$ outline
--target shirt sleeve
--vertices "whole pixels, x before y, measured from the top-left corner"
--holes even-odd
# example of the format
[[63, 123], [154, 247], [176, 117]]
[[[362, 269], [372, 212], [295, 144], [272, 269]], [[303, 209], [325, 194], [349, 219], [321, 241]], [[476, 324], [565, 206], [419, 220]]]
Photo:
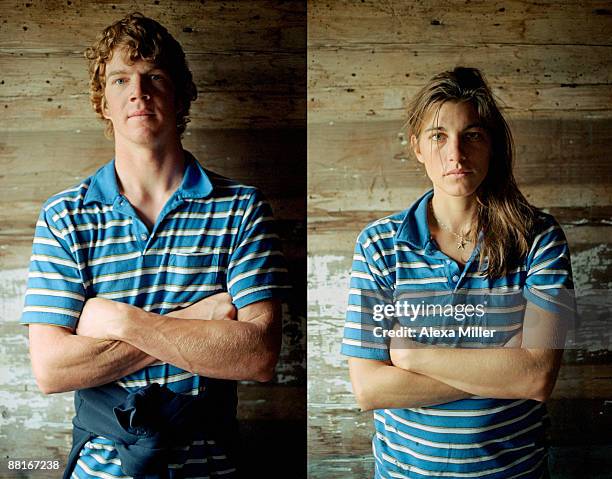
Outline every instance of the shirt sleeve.
[[527, 258], [527, 269], [525, 285], [523, 292], [524, 296], [527, 300], [548, 311], [565, 316], [573, 316], [576, 310], [575, 298], [569, 249], [566, 238], [560, 226], [552, 217], [548, 217], [541, 232], [535, 237]]
[[52, 211], [43, 209], [36, 224], [23, 313], [20, 321], [23, 325], [38, 323], [56, 325], [75, 329], [85, 301], [85, 292], [82, 277], [77, 263], [65, 238], [67, 232], [62, 230], [55, 225], [51, 217]]
[[227, 283], [228, 290], [236, 307], [241, 308], [249, 304], [266, 299], [279, 298], [284, 298], [289, 287], [288, 280], [288, 273], [282, 252], [279, 238], [277, 234], [271, 208], [258, 190], [254, 190], [245, 207], [245, 212], [238, 233], [237, 245], [231, 253], [228, 266]]
[[384, 256], [371, 238], [363, 231], [358, 238], [355, 247], [350, 282], [347, 310], [341, 349], [341, 353], [348, 356], [386, 361], [390, 359], [389, 350], [389, 338], [382, 335], [383, 331], [391, 330], [393, 318], [386, 318], [382, 312], [381, 307], [393, 304], [394, 282], [392, 278], [391, 269], [385, 263]]

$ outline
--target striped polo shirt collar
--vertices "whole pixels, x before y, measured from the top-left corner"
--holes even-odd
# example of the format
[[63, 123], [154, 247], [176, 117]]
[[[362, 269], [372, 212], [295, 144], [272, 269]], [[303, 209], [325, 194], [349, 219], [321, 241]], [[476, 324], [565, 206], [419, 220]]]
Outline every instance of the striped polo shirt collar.
[[416, 249], [432, 249], [432, 244], [430, 232], [428, 224], [427, 213], [428, 204], [433, 195], [433, 190], [429, 190], [406, 211], [405, 217], [397, 231], [395, 237], [395, 242], [398, 243], [404, 242]]
[[[180, 186], [173, 196], [178, 199], [204, 198], [210, 195], [213, 189], [213, 186], [204, 169], [190, 152], [184, 151], [186, 164], [184, 176]], [[121, 194], [118, 187], [115, 169], [115, 158], [97, 171], [93, 177], [83, 201], [85, 204], [98, 202], [101, 203], [111, 205], [120, 200]]]
[[[395, 244], [405, 242], [415, 249], [422, 250], [427, 254], [438, 255], [442, 254], [431, 237], [428, 222], [428, 205], [433, 195], [433, 189], [427, 192], [412, 205], [406, 212], [405, 218], [399, 227], [394, 240]], [[470, 263], [480, 252], [484, 235], [480, 230], [475, 247], [467, 262]], [[480, 269], [486, 269], [488, 265], [488, 257], [485, 257]]]

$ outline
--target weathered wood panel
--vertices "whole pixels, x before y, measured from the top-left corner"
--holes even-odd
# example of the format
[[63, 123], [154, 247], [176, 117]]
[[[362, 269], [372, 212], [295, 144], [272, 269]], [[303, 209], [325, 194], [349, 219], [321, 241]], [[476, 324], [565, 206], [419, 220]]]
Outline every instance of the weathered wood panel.
[[27, 2], [1, 0], [3, 19], [0, 25], [0, 44], [2, 48], [16, 51], [69, 52], [80, 51], [91, 43], [97, 34], [112, 21], [134, 11], [138, 11], [157, 20], [168, 28], [188, 53], [206, 51], [259, 50], [303, 52], [306, 28], [304, 2], [295, 0], [280, 2], [269, 0], [258, 0], [246, 2], [231, 2], [219, 0], [207, 1], [189, 0], [180, 2], [159, 0], [153, 2], [140, 0], [114, 1], [105, 0], [87, 1], [34, 0]]
[[194, 128], [272, 127], [303, 126], [305, 118], [305, 10], [303, 2], [228, 2], [159, 2], [153, 5], [142, 2], [39, 2], [25, 3], [5, 1], [0, 4], [6, 16], [0, 26], [0, 129], [15, 131], [53, 129], [73, 131], [96, 128], [99, 123], [89, 106], [87, 70], [82, 53], [95, 39], [97, 33], [112, 21], [136, 8], [165, 24], [184, 47], [199, 91], [199, 99], [193, 104], [191, 115]]
[[[511, 118], [610, 118], [612, 99], [609, 88], [612, 53], [610, 9], [600, 2], [563, 3], [515, 1], [503, 2], [503, 6], [484, 2], [451, 2], [440, 9], [438, 4], [394, 1], [353, 3], [342, 1], [329, 2], [313, 1], [309, 10], [309, 84], [308, 99], [309, 123], [326, 122], [402, 120], [406, 101], [435, 73], [459, 65], [480, 67], [487, 75], [495, 93], [506, 107], [505, 111]], [[469, 27], [476, 21], [479, 28]]]
[[460, 65], [482, 68], [511, 123], [516, 145], [515, 173], [521, 190], [531, 202], [551, 213], [561, 222], [570, 243], [574, 276], [584, 314], [581, 335], [573, 339], [581, 348], [566, 351], [557, 387], [550, 403], [553, 443], [551, 469], [554, 478], [607, 477], [610, 469], [611, 385], [609, 320], [606, 305], [590, 306], [592, 296], [612, 285], [612, 193], [612, 167], [608, 145], [612, 136], [612, 88], [612, 10], [607, 2], [541, 2], [514, 0], [501, 2], [461, 1], [439, 2], [315, 0], [309, 3], [308, 159], [309, 305], [309, 398], [309, 477], [342, 478], [371, 476], [373, 468], [370, 441], [372, 430], [371, 414], [358, 412], [351, 391], [346, 362], [339, 354], [354, 239], [366, 224], [385, 215], [401, 211], [431, 187], [423, 169], [401, 143], [406, 103], [433, 74]]
[[[612, 102], [612, 94], [608, 85], [604, 84], [594, 85], [515, 85], [511, 88], [491, 87], [494, 93], [507, 107], [503, 110], [510, 118], [568, 118], [573, 119], [608, 118], [612, 116], [609, 106]], [[332, 86], [324, 88], [309, 89], [308, 113], [309, 123], [320, 122], [382, 121], [393, 120], [402, 121], [405, 117], [405, 106], [407, 101], [418, 92], [419, 88], [415, 86], [398, 85], [391, 87], [369, 87], [349, 88]], [[458, 64], [450, 58], [440, 69], [453, 69]]]
[[[190, 115], [193, 128], [273, 128], [279, 126], [299, 127], [304, 125], [305, 111], [303, 95], [279, 92], [221, 92], [202, 92], [192, 107]], [[89, 110], [89, 97], [84, 86], [81, 94], [55, 98], [42, 96], [13, 98], [0, 96], [0, 109], [2, 116], [0, 127], [3, 131], [41, 131], [48, 125], [52, 128], [79, 133], [80, 130], [100, 128], [101, 121], [96, 118], [93, 110]]]
[[309, 0], [308, 25], [309, 48], [338, 45], [408, 43], [455, 45], [460, 53], [460, 49], [465, 46], [497, 43], [579, 45], [611, 45], [612, 23], [610, 3], [605, 1], [549, 1], [509, 0], [501, 2], [451, 0], [443, 3], [390, 0], [383, 1], [371, 0], [356, 2], [349, 0]]
[[[198, 91], [199, 99], [192, 104], [191, 115], [194, 127], [225, 128], [244, 126], [270, 127], [280, 125], [284, 127], [303, 125], [305, 120], [304, 82], [305, 60], [302, 56], [292, 53], [238, 51], [234, 52], [196, 53], [187, 56]], [[2, 116], [0, 127], [4, 130], [30, 130], [53, 129], [80, 130], [99, 127], [101, 121], [97, 120], [89, 101], [87, 65], [82, 55], [59, 53], [12, 53], [0, 53], [0, 109]]]
[[533, 84], [537, 85], [558, 84], [577, 85], [605, 83], [611, 81], [612, 75], [608, 67], [612, 46], [572, 45], [547, 45], [494, 43], [483, 45], [465, 45], [458, 49], [456, 45], [410, 43], [406, 44], [397, 43], [387, 44], [377, 42], [371, 45], [359, 45], [327, 46], [310, 50], [308, 63], [309, 83], [310, 88], [333, 85], [348, 88], [402, 84], [419, 88], [444, 67], [447, 58], [458, 65], [471, 65], [489, 73], [486, 78], [494, 85], [511, 88], [518, 84]]
[[[96, 118], [89, 104], [86, 65], [82, 53], [103, 27], [136, 9], [159, 20], [183, 44], [199, 93], [183, 143], [209, 169], [260, 188], [273, 205], [288, 262], [293, 289], [283, 312], [284, 335], [281, 356], [273, 383], [262, 385], [244, 383], [239, 386], [241, 424], [249, 469], [277, 473], [256, 459], [272, 447], [298, 463], [305, 455], [305, 305], [303, 296], [305, 272], [305, 31], [305, 1], [272, 2], [267, 0], [249, 2], [147, 1], [41, 1], [21, 2], [0, 0], [0, 235], [0, 359], [3, 365], [0, 375], [0, 451], [3, 457], [65, 458], [70, 444], [71, 394], [44, 396], [35, 387], [27, 355], [27, 328], [17, 324], [21, 311], [34, 224], [43, 201], [50, 195], [77, 183], [108, 161], [113, 155], [113, 143], [103, 138], [103, 123]], [[58, 477], [54, 474], [31, 477]]]
[[[308, 133], [309, 141], [309, 191], [315, 194], [334, 194], [339, 198], [344, 197], [348, 191], [361, 190], [372, 191], [377, 188], [423, 188], [429, 183], [423, 167], [417, 162], [408, 146], [402, 146], [401, 141], [406, 132], [401, 121], [392, 121], [372, 124], [361, 122], [330, 124], [310, 124]], [[569, 121], [570, 120], [515, 120], [510, 123], [515, 142], [515, 176], [521, 186], [535, 186], [539, 188], [551, 184], [581, 185], [596, 186], [609, 184], [612, 179], [612, 162], [609, 157], [609, 144], [612, 140], [612, 120]], [[602, 198], [564, 198], [565, 203], [559, 203], [559, 199], [548, 196], [540, 199], [540, 204], [577, 206], [598, 201], [609, 205], [612, 196], [607, 195]], [[343, 192], [338, 187], [339, 177], [346, 188]], [[372, 204], [369, 198], [364, 197], [360, 204]], [[310, 206], [318, 207], [316, 203]]]
[[[12, 205], [18, 205], [23, 214], [24, 204], [31, 203], [28, 212], [38, 211], [43, 201], [51, 195], [76, 184], [114, 157], [113, 143], [105, 138], [100, 128], [93, 130], [83, 130], [78, 133], [65, 131], [10, 132], [0, 131], [0, 162], [5, 172], [0, 178], [0, 205], [7, 205], [0, 208], [0, 224], [5, 227], [21, 221], [21, 217], [14, 217]], [[223, 175], [258, 186], [274, 204], [277, 218], [303, 221], [305, 205], [305, 181], [302, 177], [295, 181], [296, 169], [305, 167], [305, 135], [303, 129], [287, 129], [245, 130], [241, 129], [223, 130], [199, 130], [188, 127], [183, 143], [185, 148], [193, 153], [205, 167]], [[27, 223], [28, 228], [34, 223]]]

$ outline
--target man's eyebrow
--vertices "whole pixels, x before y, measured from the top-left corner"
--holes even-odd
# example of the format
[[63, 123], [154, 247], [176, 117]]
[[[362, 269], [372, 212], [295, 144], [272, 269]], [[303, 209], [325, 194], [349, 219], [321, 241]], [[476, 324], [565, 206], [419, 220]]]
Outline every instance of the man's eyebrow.
[[113, 70], [107, 74], [107, 78], [118, 75], [122, 75], [127, 74], [127, 71], [123, 70]]
[[[130, 73], [126, 70], [114, 70], [110, 72], [109, 72], [106, 77], [109, 78], [113, 76], [120, 75], [126, 75]], [[164, 71], [162, 68], [155, 66], [141, 73], [147, 74], [152, 72], [156, 72], [163, 73]]]

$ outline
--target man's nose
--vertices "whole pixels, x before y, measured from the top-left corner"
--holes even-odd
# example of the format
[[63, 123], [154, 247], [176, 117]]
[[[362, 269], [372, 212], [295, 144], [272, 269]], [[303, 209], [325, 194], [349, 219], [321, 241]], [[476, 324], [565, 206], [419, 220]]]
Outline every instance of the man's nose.
[[132, 82], [132, 89], [130, 97], [130, 101], [135, 101], [141, 99], [150, 99], [148, 84], [144, 75], [136, 74]]

